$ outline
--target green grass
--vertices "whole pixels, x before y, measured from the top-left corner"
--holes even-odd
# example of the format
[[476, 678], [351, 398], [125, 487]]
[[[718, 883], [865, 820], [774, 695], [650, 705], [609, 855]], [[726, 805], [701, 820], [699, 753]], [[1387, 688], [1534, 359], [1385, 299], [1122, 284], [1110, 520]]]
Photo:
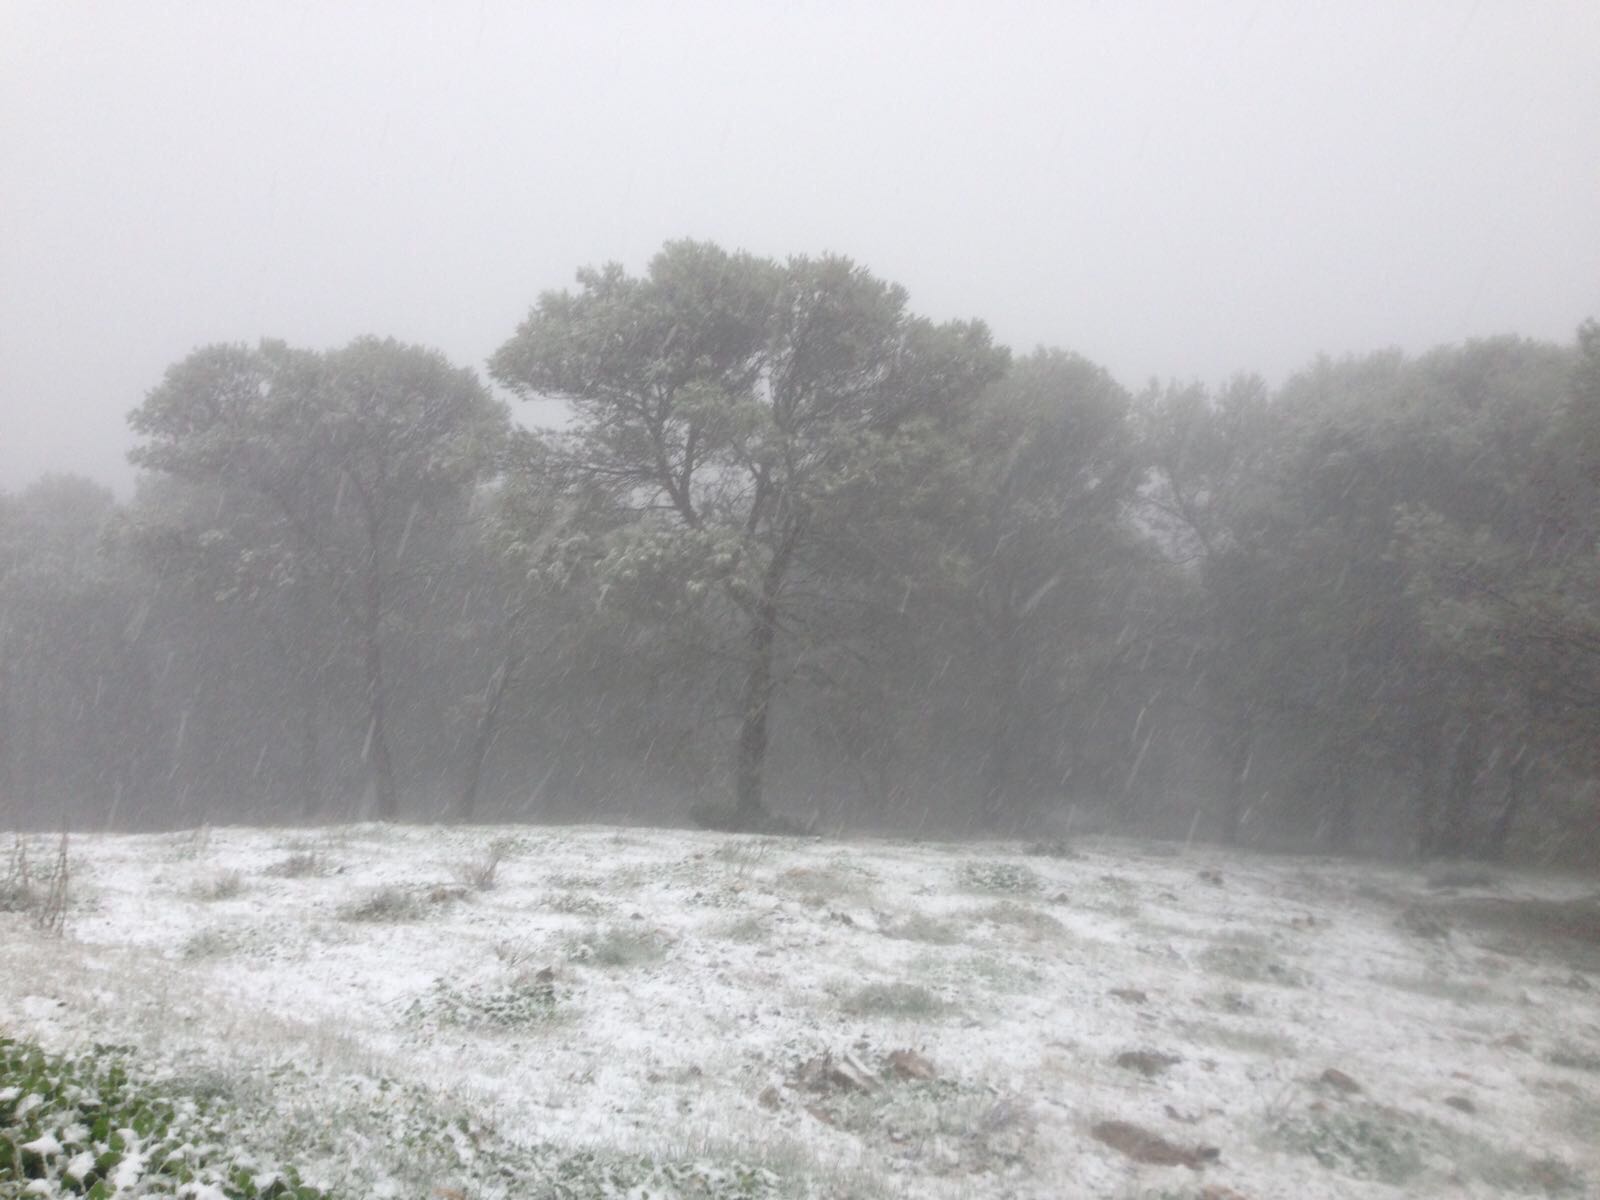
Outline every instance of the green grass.
[[843, 999], [841, 1006], [845, 1012], [857, 1016], [879, 1016], [903, 1019], [940, 1017], [950, 1013], [951, 1005], [929, 989], [917, 985], [899, 982], [869, 984], [855, 990]]
[[960, 885], [967, 890], [1017, 895], [1033, 895], [1042, 890], [1043, 883], [1037, 872], [1027, 865], [998, 861], [975, 861], [963, 864], [958, 876]]
[[666, 949], [660, 938], [651, 932], [626, 926], [613, 926], [603, 931], [593, 931], [587, 936], [570, 940], [567, 946], [567, 956], [569, 960], [607, 968], [632, 968], [654, 963], [665, 957]]

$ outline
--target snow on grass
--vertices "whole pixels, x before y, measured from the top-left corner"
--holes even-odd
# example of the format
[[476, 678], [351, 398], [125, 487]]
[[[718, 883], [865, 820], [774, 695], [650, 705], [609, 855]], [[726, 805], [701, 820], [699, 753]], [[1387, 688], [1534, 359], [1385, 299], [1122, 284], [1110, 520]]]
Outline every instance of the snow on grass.
[[[1323, 860], [1260, 857], [1108, 840], [1071, 847], [807, 841], [678, 831], [360, 826], [311, 832], [217, 829], [162, 836], [82, 836], [73, 841], [79, 895], [64, 939], [47, 938], [18, 914], [0, 914], [0, 1032], [71, 1054], [105, 1042], [127, 1047], [153, 1080], [219, 1093], [245, 1114], [264, 1154], [292, 1153], [304, 1179], [346, 1195], [607, 1196], [645, 1185], [661, 1196], [1068, 1197], [1265, 1197], [1585, 1195], [1600, 1184], [1600, 1011], [1592, 990], [1597, 964], [1573, 947], [1465, 919], [1473, 911], [1418, 870]], [[1572, 881], [1506, 873], [1469, 881], [1508, 913], [1583, 899]]]

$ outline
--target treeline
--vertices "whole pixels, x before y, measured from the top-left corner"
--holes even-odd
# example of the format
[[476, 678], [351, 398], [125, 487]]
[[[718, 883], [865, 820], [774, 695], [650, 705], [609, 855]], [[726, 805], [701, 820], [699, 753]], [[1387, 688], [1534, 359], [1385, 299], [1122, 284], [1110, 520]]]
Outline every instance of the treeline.
[[1008, 833], [1109, 826], [1256, 844], [1381, 853], [1597, 862], [1600, 834], [1600, 327], [1590, 321], [1566, 347], [1501, 337], [1428, 353], [1317, 361], [1274, 391], [1255, 378], [1128, 392], [1097, 365], [1064, 350], [1010, 355], [979, 322], [932, 323], [909, 312], [904, 291], [837, 257], [770, 261], [686, 241], [667, 245], [640, 278], [613, 266], [580, 272], [575, 290], [545, 294], [488, 364], [491, 380], [514, 397], [562, 400], [569, 417], [558, 430], [524, 431], [478, 376], [427, 349], [371, 338], [325, 353], [270, 343], [205, 347], [173, 366], [130, 416], [142, 478], [130, 504], [85, 479], [52, 476], [0, 501], [0, 824], [86, 828], [333, 819], [652, 819], [761, 830], [819, 819], [825, 828]]

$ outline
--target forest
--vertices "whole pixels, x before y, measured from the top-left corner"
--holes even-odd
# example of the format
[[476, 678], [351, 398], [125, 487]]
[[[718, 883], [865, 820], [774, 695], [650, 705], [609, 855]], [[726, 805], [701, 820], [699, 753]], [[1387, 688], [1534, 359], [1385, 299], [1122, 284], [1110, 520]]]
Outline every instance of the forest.
[[[129, 414], [140, 484], [126, 503], [89, 479], [53, 474], [0, 499], [0, 825], [22, 829], [143, 829], [360, 820], [696, 823], [726, 829], [1061, 837], [1108, 829], [1280, 850], [1594, 865], [1600, 854], [1600, 328], [1588, 321], [1566, 345], [1499, 336], [1410, 356], [1395, 351], [1316, 359], [1275, 388], [1256, 376], [1127, 386], [1071, 349], [1007, 350], [981, 321], [934, 322], [916, 314], [905, 291], [841, 256], [771, 260], [688, 240], [666, 244], [639, 276], [613, 264], [579, 271], [572, 289], [542, 294], [480, 373], [425, 348], [375, 336], [325, 351], [271, 341], [203, 346], [170, 367]], [[560, 401], [564, 419], [537, 430], [513, 419], [525, 401]]]

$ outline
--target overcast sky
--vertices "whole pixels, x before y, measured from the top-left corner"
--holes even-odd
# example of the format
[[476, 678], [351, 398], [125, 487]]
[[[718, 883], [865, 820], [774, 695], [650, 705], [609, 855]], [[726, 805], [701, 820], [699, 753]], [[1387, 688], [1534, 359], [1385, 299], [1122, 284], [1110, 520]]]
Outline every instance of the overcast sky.
[[1600, 314], [1600, 5], [1591, 0], [1281, 3], [521, 3], [469, 2], [109, 4], [0, 0], [0, 488], [17, 489], [45, 471], [77, 470], [127, 490], [125, 415], [171, 364], [202, 343], [275, 337], [322, 348], [371, 331], [429, 344], [479, 369], [543, 289], [567, 286], [579, 265], [616, 259], [638, 269], [664, 240], [688, 235], [766, 254], [840, 251], [909, 288], [914, 308], [936, 318], [982, 316], [1012, 346], [1061, 345], [1100, 361], [1131, 388], [1152, 377], [1215, 380], [1244, 368], [1278, 381], [1317, 354], [1429, 346], [1502, 331], [1566, 341], [1582, 318]]

